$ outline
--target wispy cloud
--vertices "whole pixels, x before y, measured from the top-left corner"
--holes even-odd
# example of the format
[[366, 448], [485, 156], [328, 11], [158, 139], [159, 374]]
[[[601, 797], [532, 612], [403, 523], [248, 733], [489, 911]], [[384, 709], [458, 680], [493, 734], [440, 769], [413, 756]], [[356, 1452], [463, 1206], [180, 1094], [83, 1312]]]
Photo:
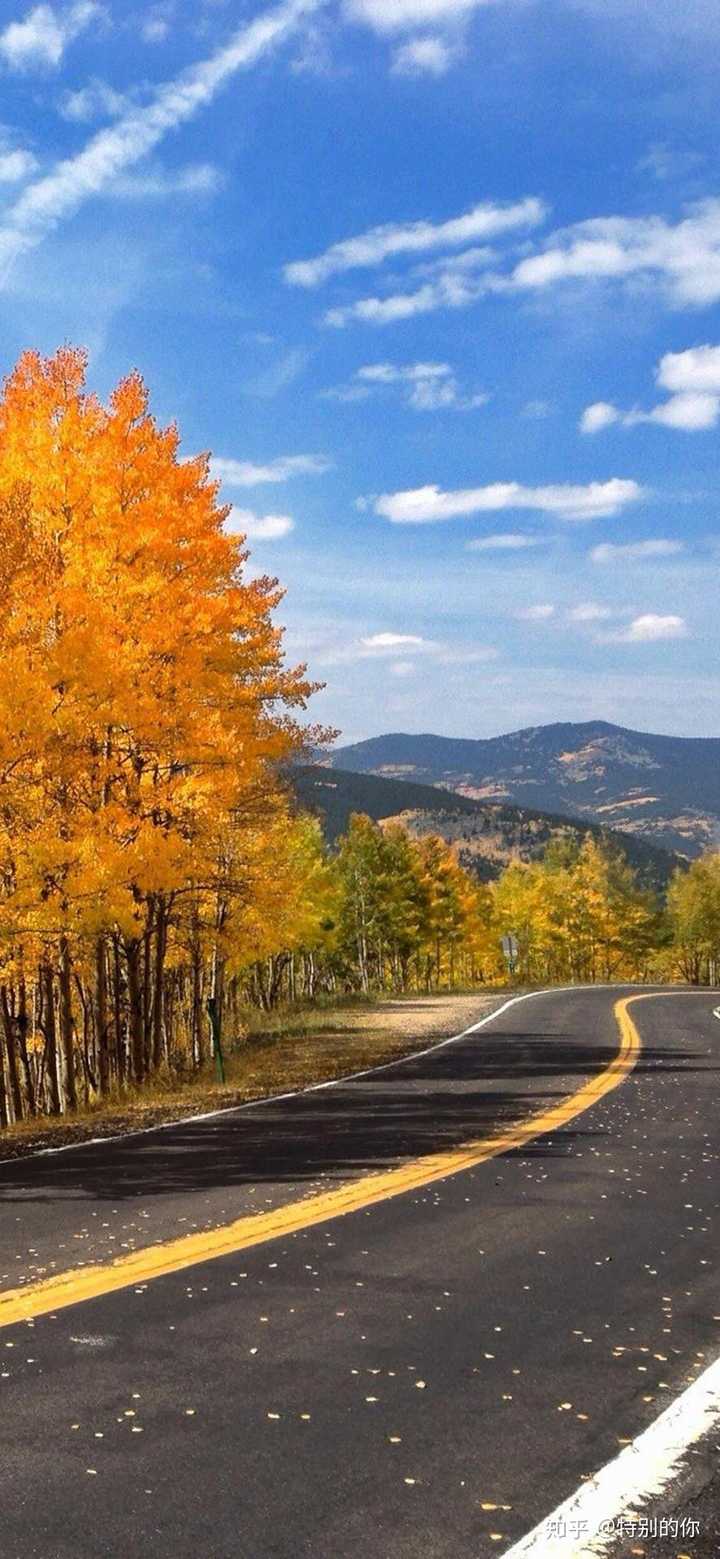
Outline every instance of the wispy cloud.
[[674, 224], [659, 216], [595, 218], [575, 225], [553, 236], [544, 251], [521, 260], [510, 274], [507, 285], [516, 290], [542, 290], [566, 281], [623, 281], [641, 276], [657, 284], [672, 304], [682, 307], [710, 304], [720, 298], [720, 199], [712, 198], [690, 207], [685, 218]]
[[166, 136], [210, 104], [222, 87], [240, 70], [249, 68], [292, 35], [325, 0], [290, 0], [237, 30], [227, 45], [158, 89], [148, 106], [125, 113], [114, 125], [97, 133], [77, 156], [58, 163], [50, 173], [30, 184], [4, 217], [0, 228], [0, 274], [5, 273], [17, 258], [43, 241], [65, 217], [72, 215], [87, 200], [107, 189], [115, 180], [157, 148]]
[[466, 394], [461, 390], [453, 369], [447, 364], [430, 362], [402, 365], [386, 362], [360, 367], [348, 384], [323, 392], [325, 398], [348, 402], [366, 400], [372, 395], [389, 387], [399, 387], [407, 404], [416, 411], [456, 410], [461, 411], [476, 409], [487, 404], [489, 397], [485, 392]]
[[333, 245], [323, 253], [313, 258], [286, 264], [283, 274], [288, 283], [308, 288], [317, 287], [333, 275], [355, 269], [376, 267], [391, 257], [460, 247], [478, 240], [535, 226], [545, 218], [546, 208], [539, 199], [531, 197], [510, 205], [479, 204], [460, 216], [438, 224], [427, 221], [382, 225]]
[[271, 541], [283, 539], [295, 529], [295, 521], [289, 515], [258, 515], [255, 511], [233, 506], [226, 523], [232, 532], [241, 534], [252, 540]]
[[394, 54], [391, 68], [394, 74], [413, 76], [427, 75], [437, 77], [445, 75], [457, 60], [460, 50], [458, 45], [444, 37], [430, 34], [413, 38], [398, 47]]
[[[473, 263], [463, 267], [463, 253], [440, 269], [432, 280], [420, 281], [414, 272], [403, 291], [368, 296], [326, 311], [323, 322], [339, 329], [354, 320], [381, 326], [440, 310], [466, 308], [488, 296], [550, 292], [555, 286], [600, 284], [654, 288], [671, 308], [703, 307], [720, 300], [720, 199], [713, 198], [690, 207], [684, 217], [675, 224], [660, 216], [595, 218], [550, 235], [544, 247], [516, 261], [512, 255], [506, 256], [505, 268], [490, 268], [486, 257], [474, 256]], [[319, 272], [318, 281], [331, 273]]]
[[499, 259], [494, 248], [475, 245], [456, 254], [445, 254], [436, 260], [419, 263], [411, 268], [409, 275], [410, 290], [361, 298], [354, 303], [326, 310], [322, 323], [340, 329], [354, 319], [378, 326], [386, 325], [442, 309], [465, 308], [499, 285], [490, 267]]
[[634, 563], [677, 556], [684, 551], [682, 542], [668, 539], [657, 538], [625, 544], [602, 543], [593, 548], [590, 553], [591, 562], [598, 564], [609, 564], [617, 562]]
[[136, 199], [161, 199], [176, 195], [201, 196], [216, 194], [224, 185], [224, 177], [220, 169], [209, 163], [187, 165], [170, 171], [152, 167], [146, 172], [122, 176], [114, 181], [109, 192], [113, 198]]
[[475, 538], [467, 543], [466, 549], [470, 551], [485, 552], [498, 551], [515, 552], [529, 549], [541, 544], [543, 539], [526, 533], [511, 532], [493, 534], [480, 538]]
[[9, 69], [21, 71], [59, 67], [68, 44], [93, 21], [103, 14], [102, 7], [91, 0], [80, 0], [64, 11], [58, 11], [48, 4], [41, 4], [32, 9], [22, 21], [11, 22], [0, 35], [0, 55]]
[[473, 10], [487, 4], [487, 0], [345, 0], [345, 13], [349, 19], [365, 23], [378, 32], [385, 34], [424, 27], [448, 25], [465, 20]]
[[680, 616], [672, 614], [664, 615], [646, 613], [635, 618], [626, 628], [605, 637], [605, 642], [610, 642], [634, 644], [650, 643], [685, 637], [688, 631], [686, 621]]
[[644, 496], [642, 487], [635, 481], [615, 478], [585, 485], [558, 485], [530, 488], [515, 482], [493, 484], [479, 488], [445, 492], [436, 485], [382, 495], [375, 500], [374, 512], [396, 524], [417, 524], [432, 523], [477, 513], [507, 510], [535, 510], [566, 520], [588, 520], [615, 515]]
[[25, 149], [5, 149], [0, 144], [0, 183], [5, 184], [20, 183], [30, 177], [37, 166], [37, 160], [31, 152]]
[[66, 119], [72, 122], [82, 123], [91, 122], [97, 119], [114, 119], [127, 110], [131, 105], [128, 95], [117, 90], [100, 78], [92, 78], [85, 86], [74, 91], [67, 91], [60, 102], [60, 114]]
[[145, 16], [141, 24], [140, 33], [143, 41], [152, 44], [164, 42], [170, 31], [171, 23], [170, 19], [171, 7], [161, 5], [151, 9]]
[[314, 657], [316, 663], [325, 667], [364, 661], [379, 661], [383, 663], [383, 675], [388, 669], [393, 675], [406, 676], [420, 664], [428, 671], [431, 667], [461, 667], [485, 664], [498, 658], [498, 651], [494, 646], [481, 644], [452, 644], [427, 638], [421, 635], [390, 630], [381, 630], [358, 638], [352, 637], [348, 642], [332, 643], [320, 648]]
[[556, 609], [554, 605], [549, 603], [538, 603], [522, 608], [517, 609], [514, 614], [518, 620], [539, 623], [550, 621], [555, 615]]
[[593, 602], [583, 602], [567, 610], [567, 620], [574, 624], [593, 624], [611, 618], [614, 614], [612, 609]]
[[706, 160], [701, 154], [672, 146], [665, 142], [652, 144], [644, 156], [636, 163], [638, 173], [648, 173], [659, 182], [666, 182], [682, 179], [695, 172]]
[[402, 648], [405, 652], [411, 648], [421, 648], [425, 642], [421, 636], [402, 634], [386, 631], [362, 638], [361, 643], [367, 650], [394, 651]]
[[322, 474], [331, 469], [331, 462], [322, 455], [303, 454], [278, 457], [264, 464], [228, 458], [215, 457], [211, 458], [211, 471], [213, 476], [230, 487], [249, 487], [266, 484], [284, 483], [296, 476]]

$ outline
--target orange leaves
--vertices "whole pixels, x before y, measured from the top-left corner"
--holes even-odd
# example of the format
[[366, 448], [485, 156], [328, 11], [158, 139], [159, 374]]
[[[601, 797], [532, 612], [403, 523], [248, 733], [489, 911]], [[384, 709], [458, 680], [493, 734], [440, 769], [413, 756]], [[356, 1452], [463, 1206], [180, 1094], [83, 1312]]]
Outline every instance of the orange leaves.
[[106, 409], [85, 390], [86, 355], [66, 347], [49, 360], [27, 352], [5, 384], [0, 403], [0, 580], [5, 608], [0, 623], [0, 829], [25, 917], [34, 894], [39, 925], [60, 914], [71, 929], [138, 922], [151, 895], [189, 892], [191, 884], [217, 880], [217, 839], [251, 823], [262, 832], [276, 784], [272, 766], [300, 745], [301, 735], [287, 711], [303, 707], [311, 689], [302, 672], [283, 666], [280, 633], [270, 618], [281, 594], [272, 580], [243, 581], [244, 549], [223, 527], [226, 516], [204, 457], [181, 460], [177, 428], [156, 426], [140, 375], [131, 374], [113, 391]]

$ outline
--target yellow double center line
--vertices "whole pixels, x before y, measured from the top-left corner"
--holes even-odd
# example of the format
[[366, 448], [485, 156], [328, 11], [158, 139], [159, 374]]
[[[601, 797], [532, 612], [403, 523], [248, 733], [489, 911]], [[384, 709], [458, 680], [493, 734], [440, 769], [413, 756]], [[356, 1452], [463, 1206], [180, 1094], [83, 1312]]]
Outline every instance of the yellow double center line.
[[373, 1173], [337, 1189], [285, 1205], [264, 1214], [250, 1214], [221, 1227], [138, 1250], [107, 1263], [64, 1272], [17, 1289], [0, 1292], [0, 1327], [48, 1314], [63, 1308], [253, 1247], [376, 1204], [469, 1169], [563, 1127], [620, 1085], [633, 1068], [642, 1049], [639, 1034], [627, 1010], [631, 1002], [648, 998], [639, 995], [618, 1001], [614, 1009], [622, 1040], [617, 1054], [608, 1067], [566, 1098], [496, 1136], [470, 1142], [444, 1152], [422, 1156], [390, 1171]]

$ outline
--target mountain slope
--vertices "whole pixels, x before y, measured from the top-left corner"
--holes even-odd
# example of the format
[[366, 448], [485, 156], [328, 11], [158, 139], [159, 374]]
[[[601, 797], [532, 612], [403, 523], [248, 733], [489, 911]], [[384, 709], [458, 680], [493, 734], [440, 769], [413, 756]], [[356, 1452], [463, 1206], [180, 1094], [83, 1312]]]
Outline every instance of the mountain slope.
[[345, 830], [352, 812], [364, 813], [379, 822], [399, 822], [415, 836], [434, 833], [457, 845], [462, 863], [487, 881], [497, 876], [512, 859], [529, 861], [541, 858], [549, 842], [560, 835], [582, 839], [589, 833], [621, 849], [646, 885], [663, 889], [678, 861], [676, 857], [637, 838], [623, 835], [591, 823], [580, 823], [532, 809], [480, 801], [431, 786], [315, 766], [301, 766], [292, 771], [292, 785], [302, 806], [320, 815], [327, 838], [333, 841]]
[[333, 767], [444, 787], [478, 800], [501, 800], [594, 822], [636, 835], [660, 847], [692, 857], [720, 843], [720, 738], [679, 738], [641, 733], [602, 722], [538, 726], [488, 740], [453, 739], [429, 735], [391, 734], [333, 751], [324, 761]]

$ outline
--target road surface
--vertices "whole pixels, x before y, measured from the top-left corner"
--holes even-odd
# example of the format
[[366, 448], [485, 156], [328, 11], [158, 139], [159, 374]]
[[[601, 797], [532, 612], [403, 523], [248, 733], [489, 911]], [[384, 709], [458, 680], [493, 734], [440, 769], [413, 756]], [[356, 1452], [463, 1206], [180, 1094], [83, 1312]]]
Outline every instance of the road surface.
[[[80, 1559], [146, 1553], [171, 1559], [482, 1559], [510, 1548], [652, 1421], [720, 1351], [720, 1321], [713, 1222], [718, 1206], [717, 1081], [720, 1029], [711, 995], [673, 992], [632, 1006], [643, 1054], [622, 1084], [565, 1126], [455, 1174], [269, 1241], [0, 1329], [3, 1456], [2, 1559]], [[539, 995], [502, 1011], [475, 1035], [351, 1083], [141, 1136], [0, 1165], [0, 1291], [32, 1286], [61, 1271], [221, 1226], [252, 1212], [281, 1209], [381, 1171], [508, 1130], [512, 1122], [552, 1110], [611, 1065], [620, 1044], [613, 1008], [622, 991], [597, 989]], [[698, 1541], [676, 1545], [694, 1556], [716, 1551]]]

